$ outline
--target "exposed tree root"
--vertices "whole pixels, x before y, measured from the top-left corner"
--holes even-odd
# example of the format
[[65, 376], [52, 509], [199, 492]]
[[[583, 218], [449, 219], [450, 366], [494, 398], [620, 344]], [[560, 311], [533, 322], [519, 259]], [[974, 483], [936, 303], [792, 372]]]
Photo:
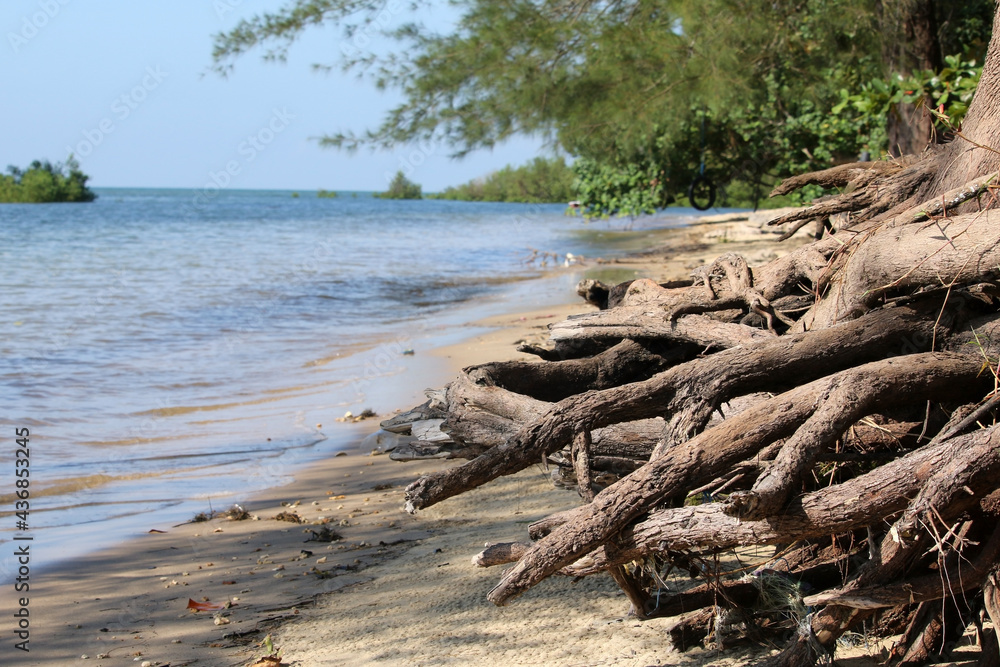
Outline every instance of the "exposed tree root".
[[[970, 623], [976, 624], [990, 665], [1000, 663], [996, 632], [979, 621], [982, 609], [1000, 625], [1000, 533], [994, 529], [1000, 510], [1000, 215], [995, 211], [1000, 151], [990, 147], [1000, 115], [1000, 21], [995, 21], [994, 42], [960, 138], [912, 159], [845, 165], [785, 180], [776, 195], [811, 183], [842, 191], [772, 222], [793, 225], [819, 221], [824, 237], [758, 267], [738, 255], [726, 254], [682, 282], [660, 284], [642, 278], [615, 286], [581, 283], [580, 294], [603, 309], [551, 326], [552, 348], [531, 347], [540, 361], [485, 364], [467, 369], [445, 392], [412, 413], [413, 424], [436, 423], [456, 455], [475, 457], [463, 465], [422, 477], [406, 488], [406, 509], [412, 512], [540, 462], [553, 463], [584, 503], [531, 524], [528, 541], [490, 545], [472, 561], [480, 567], [511, 564], [487, 598], [504, 605], [553, 574], [613, 576], [638, 619], [685, 613], [669, 634], [678, 648], [709, 642], [720, 648], [739, 634], [787, 642], [782, 651], [759, 664], [798, 666], [831, 660], [839, 638], [862, 627], [903, 635], [890, 658], [898, 664], [923, 664], [944, 652]], [[720, 568], [718, 560], [735, 549], [756, 547], [750, 563]], [[699, 580], [689, 591], [673, 588], [677, 571]], [[406, 418], [393, 418], [386, 427], [406, 429]]]
[[671, 415], [659, 455], [671, 445], [700, 430], [721, 403], [733, 397], [757, 391], [771, 391], [863, 362], [908, 350], [916, 342], [930, 343], [936, 324], [913, 308], [886, 309], [837, 327], [775, 338], [748, 348], [730, 349], [671, 368], [647, 380], [600, 391], [589, 391], [556, 403], [544, 416], [524, 426], [517, 435], [459, 468], [425, 476], [406, 488], [407, 511], [423, 508], [503, 475], [511, 474], [570, 444], [574, 434], [581, 429], [594, 429], [624, 421]]

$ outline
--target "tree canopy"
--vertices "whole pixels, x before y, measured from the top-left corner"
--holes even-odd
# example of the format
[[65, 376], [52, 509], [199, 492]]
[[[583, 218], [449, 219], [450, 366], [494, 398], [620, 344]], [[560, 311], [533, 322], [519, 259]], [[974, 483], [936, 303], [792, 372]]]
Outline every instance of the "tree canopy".
[[[361, 146], [384, 147], [414, 141], [434, 141], [448, 145], [456, 156], [493, 146], [516, 134], [542, 135], [554, 146], [580, 159], [581, 184], [598, 191], [630, 174], [639, 174], [632, 199], [610, 198], [612, 208], [649, 209], [684, 189], [704, 158], [706, 173], [719, 183], [742, 183], [758, 189], [790, 174], [842, 162], [867, 149], [876, 156], [890, 147], [886, 126], [902, 99], [883, 104], [843, 103], [845, 99], [919, 70], [939, 70], [948, 54], [980, 61], [990, 34], [992, 1], [945, 3], [928, 0], [884, 3], [880, 0], [778, 0], [766, 4], [744, 0], [614, 0], [610, 1], [480, 0], [459, 4], [461, 15], [453, 32], [440, 35], [417, 21], [398, 23], [397, 17], [434, 7], [430, 0], [416, 0], [409, 6], [365, 0], [296, 0], [272, 13], [262, 13], [215, 37], [212, 63], [218, 72], [227, 73], [240, 55], [260, 47], [266, 59], [281, 60], [301, 32], [316, 26], [336, 26], [343, 34], [340, 62], [316, 65], [362, 72], [379, 87], [400, 89], [405, 98], [374, 127], [331, 134], [321, 140], [324, 144], [353, 150]], [[399, 48], [374, 52], [367, 45], [396, 43]], [[611, 174], [614, 179], [590, 181], [597, 172]]]

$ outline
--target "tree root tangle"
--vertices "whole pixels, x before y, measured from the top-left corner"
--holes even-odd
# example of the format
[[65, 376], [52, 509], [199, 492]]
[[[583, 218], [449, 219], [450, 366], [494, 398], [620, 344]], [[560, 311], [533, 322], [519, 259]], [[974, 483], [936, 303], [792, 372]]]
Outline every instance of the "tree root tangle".
[[989, 145], [1000, 120], [1000, 23], [996, 20], [984, 74], [959, 137], [918, 157], [845, 165], [785, 180], [775, 195], [812, 183], [844, 191], [772, 222], [789, 226], [837, 215], [836, 230], [759, 267], [730, 252], [694, 273], [693, 280], [660, 285], [644, 278], [617, 286], [583, 283], [579, 293], [603, 309], [551, 325], [551, 348], [531, 348], [538, 360], [484, 364], [466, 369], [440, 396], [441, 430], [470, 461], [417, 479], [405, 491], [406, 509], [412, 513], [542, 461], [555, 465], [581, 497], [581, 505], [532, 523], [524, 540], [490, 545], [472, 560], [479, 567], [509, 565], [487, 598], [503, 606], [551, 575], [613, 577], [637, 619], [685, 613], [669, 636], [682, 648], [708, 640], [720, 647], [744, 637], [785, 646], [760, 664], [798, 666], [830, 660], [842, 635], [862, 628], [901, 635], [888, 660], [893, 664], [922, 664], [943, 653], [969, 624], [976, 626], [985, 652], [982, 664], [1000, 663], [997, 635], [981, 617], [1000, 623], [1000, 534], [994, 530], [1000, 510], [1000, 227], [996, 193], [1000, 152]]

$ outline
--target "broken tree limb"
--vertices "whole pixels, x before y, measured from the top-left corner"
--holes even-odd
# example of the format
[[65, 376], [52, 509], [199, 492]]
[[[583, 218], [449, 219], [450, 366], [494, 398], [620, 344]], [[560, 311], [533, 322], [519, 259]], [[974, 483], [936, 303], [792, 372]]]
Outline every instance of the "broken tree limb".
[[485, 549], [472, 558], [472, 564], [476, 566], [485, 568], [508, 563], [513, 562], [520, 558], [523, 553], [532, 546], [529, 542], [514, 542], [512, 543], [501, 543], [488, 545]]
[[997, 171], [975, 179], [964, 185], [937, 196], [930, 200], [917, 205], [899, 215], [899, 219], [904, 224], [911, 222], [919, 222], [935, 216], [943, 215], [947, 216], [948, 212], [957, 208], [965, 202], [978, 197], [987, 191], [988, 186], [996, 183], [998, 176]]
[[[513, 437], [527, 424], [540, 418], [552, 408], [553, 404], [498, 387], [481, 385], [465, 374], [460, 374], [447, 388], [446, 399], [448, 415], [441, 427], [457, 441], [479, 451], [503, 444]], [[592, 432], [593, 446], [592, 450], [595, 457], [623, 457], [648, 460], [657, 442], [662, 438], [664, 423], [662, 419], [652, 418], [616, 423]]]
[[590, 472], [590, 450], [592, 445], [590, 432], [584, 429], [575, 436], [572, 444], [571, 453], [574, 471], [577, 478], [578, 490], [581, 497], [588, 502], [592, 500], [595, 495]]

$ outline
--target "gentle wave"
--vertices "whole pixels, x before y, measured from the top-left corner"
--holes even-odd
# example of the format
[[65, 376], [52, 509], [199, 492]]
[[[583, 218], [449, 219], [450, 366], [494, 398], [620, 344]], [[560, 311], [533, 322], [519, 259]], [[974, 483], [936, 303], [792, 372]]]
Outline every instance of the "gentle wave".
[[[223, 191], [207, 203], [186, 190], [100, 190], [97, 202], [84, 205], [0, 205], [0, 405], [5, 406], [2, 428], [27, 427], [31, 430], [31, 507], [44, 516], [35, 539], [64, 555], [130, 533], [144, 514], [176, 517], [210, 498], [237, 498], [286, 481], [295, 468], [356, 442], [364, 430], [341, 424], [334, 434], [319, 430], [349, 409], [391, 410], [404, 388], [397, 377], [411, 371], [430, 383], [434, 372], [418, 352], [432, 336], [440, 336], [469, 300], [532, 292], [529, 281], [553, 269], [530, 261], [533, 249], [559, 254], [592, 255], [597, 243], [628, 244], [618, 233], [563, 216], [563, 207], [428, 201], [397, 202], [367, 198], [292, 198], [289, 192]], [[61, 528], [86, 523], [102, 524], [101, 537], [75, 544], [76, 531]], [[11, 525], [0, 526], [0, 543], [11, 537]], [[7, 511], [13, 496], [0, 496], [0, 509]], [[417, 347], [417, 357], [402, 354]]]

